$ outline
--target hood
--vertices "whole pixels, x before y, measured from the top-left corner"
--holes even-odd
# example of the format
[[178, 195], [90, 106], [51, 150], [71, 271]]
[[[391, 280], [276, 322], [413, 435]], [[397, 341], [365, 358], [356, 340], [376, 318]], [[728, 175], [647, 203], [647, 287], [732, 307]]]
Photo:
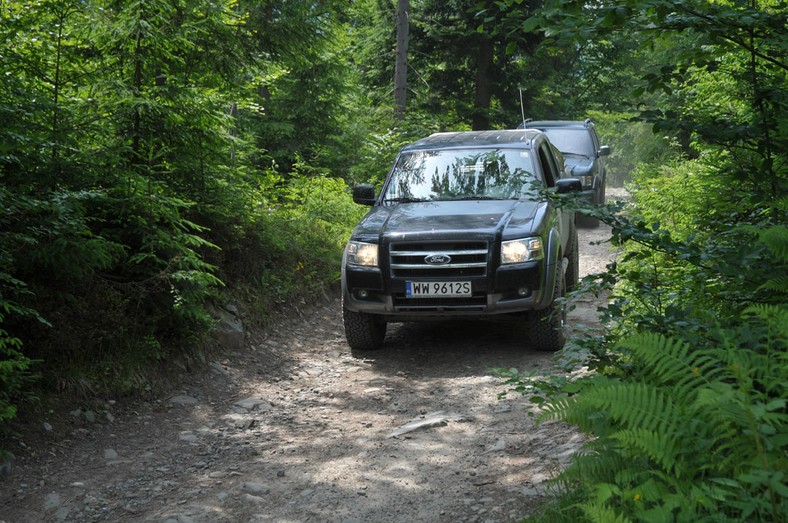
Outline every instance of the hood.
[[471, 201], [401, 203], [391, 206], [375, 206], [356, 227], [353, 235], [355, 239], [385, 243], [393, 241], [411, 241], [428, 240], [432, 238], [448, 239], [459, 238], [489, 241], [498, 237], [508, 238], [523, 237], [537, 234], [541, 229], [547, 203], [519, 200]]
[[570, 176], [579, 177], [589, 176], [593, 174], [595, 160], [592, 158], [588, 158], [584, 156], [576, 155], [565, 155], [564, 158], [565, 165], [570, 172]]

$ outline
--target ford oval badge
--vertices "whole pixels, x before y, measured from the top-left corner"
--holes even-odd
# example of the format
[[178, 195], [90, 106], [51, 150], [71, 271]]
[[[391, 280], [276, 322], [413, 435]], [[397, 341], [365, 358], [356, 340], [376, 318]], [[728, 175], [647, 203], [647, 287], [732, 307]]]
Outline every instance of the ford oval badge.
[[424, 258], [425, 263], [431, 265], [445, 265], [451, 262], [451, 256], [444, 254], [431, 254]]

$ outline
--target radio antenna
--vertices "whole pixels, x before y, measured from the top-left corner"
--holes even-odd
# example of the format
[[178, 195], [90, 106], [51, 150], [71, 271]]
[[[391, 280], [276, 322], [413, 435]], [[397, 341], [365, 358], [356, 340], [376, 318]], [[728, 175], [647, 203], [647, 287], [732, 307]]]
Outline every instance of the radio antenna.
[[526, 121], [525, 116], [524, 109], [523, 96], [523, 92], [522, 88], [519, 88], [520, 102], [521, 113], [522, 121], [522, 127], [525, 128]]

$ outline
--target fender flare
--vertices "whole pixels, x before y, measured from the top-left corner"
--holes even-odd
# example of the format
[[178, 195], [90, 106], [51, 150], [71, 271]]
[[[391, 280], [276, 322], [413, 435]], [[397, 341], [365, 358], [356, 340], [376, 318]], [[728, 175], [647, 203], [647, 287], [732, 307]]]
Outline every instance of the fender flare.
[[557, 272], [556, 267], [558, 263], [564, 264], [565, 262], [562, 257], [561, 248], [561, 239], [559, 231], [553, 226], [547, 234], [547, 247], [546, 251], [543, 278], [542, 277], [543, 290], [541, 299], [538, 308], [545, 308], [551, 305], [554, 300], [553, 291], [555, 287], [555, 280]]

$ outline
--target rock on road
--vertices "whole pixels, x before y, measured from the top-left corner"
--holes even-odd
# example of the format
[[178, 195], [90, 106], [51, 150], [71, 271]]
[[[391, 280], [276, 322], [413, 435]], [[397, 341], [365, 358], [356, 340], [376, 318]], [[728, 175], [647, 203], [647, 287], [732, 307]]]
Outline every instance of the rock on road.
[[[491, 367], [556, 372], [553, 355], [533, 351], [506, 325], [466, 322], [390, 326], [384, 350], [355, 358], [345, 343], [338, 300], [331, 299], [266, 332], [251, 332], [245, 347], [194, 371], [168, 395], [148, 402], [111, 402], [38, 421], [31, 432], [14, 440], [14, 470], [0, 484], [0, 522], [148, 522], [173, 523], [256, 522], [513, 522], [537, 508], [546, 490], [546, 481], [568, 463], [584, 438], [571, 427], [552, 421], [535, 426], [527, 399], [513, 394], [497, 399], [505, 389]], [[580, 229], [581, 274], [602, 271], [612, 255], [607, 244], [589, 244], [609, 238], [608, 228]], [[597, 300], [583, 298], [569, 320], [594, 325]]]

